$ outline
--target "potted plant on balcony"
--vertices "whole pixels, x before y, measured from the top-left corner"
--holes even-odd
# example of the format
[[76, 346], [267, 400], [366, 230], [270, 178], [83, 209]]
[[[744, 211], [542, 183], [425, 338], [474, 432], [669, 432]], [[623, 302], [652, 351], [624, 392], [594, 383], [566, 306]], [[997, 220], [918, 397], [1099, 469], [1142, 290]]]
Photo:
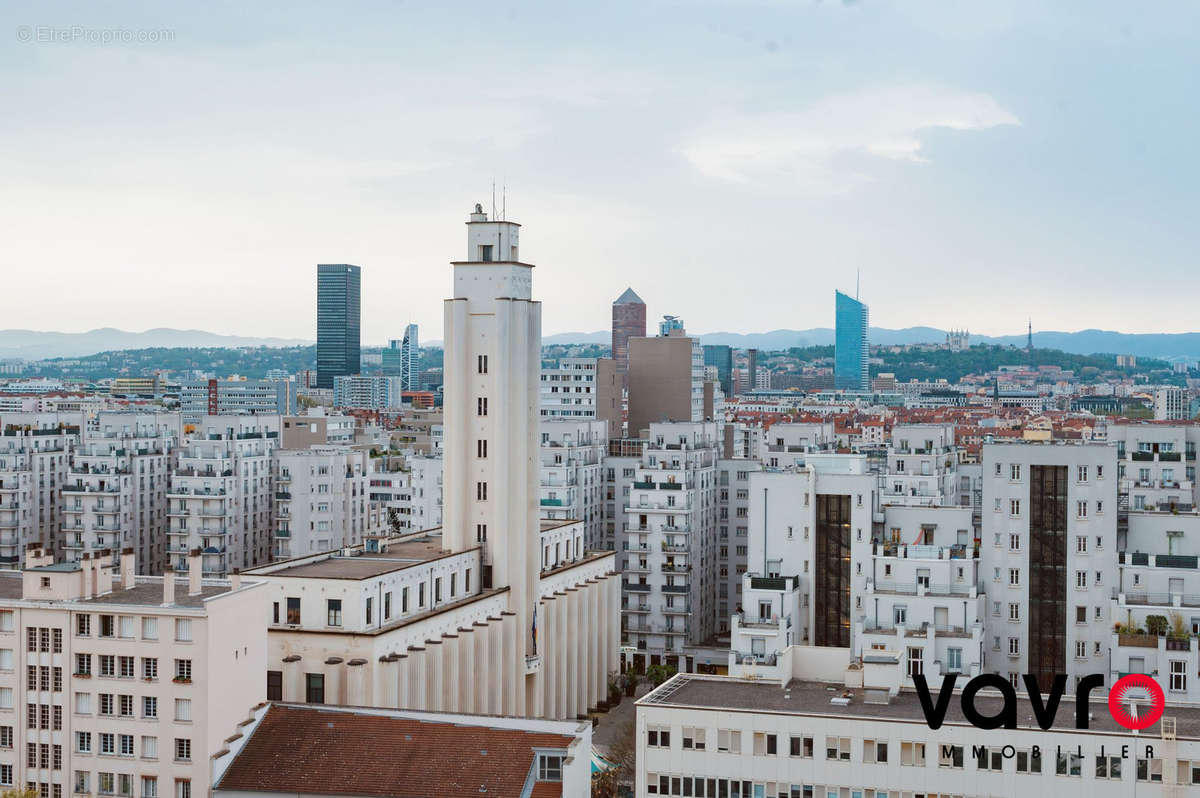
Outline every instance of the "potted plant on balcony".
[[1166, 616], [1160, 615], [1148, 615], [1145, 620], [1147, 632], [1151, 635], [1156, 636], [1165, 636], [1168, 626], [1168, 620]]
[[177, 676], [172, 679], [173, 683], [180, 684], [189, 684], [193, 681], [191, 678], [182, 676]]
[[654, 665], [647, 669], [647, 677], [653, 689], [656, 688], [676, 674], [676, 669], [669, 665], [660, 664]]

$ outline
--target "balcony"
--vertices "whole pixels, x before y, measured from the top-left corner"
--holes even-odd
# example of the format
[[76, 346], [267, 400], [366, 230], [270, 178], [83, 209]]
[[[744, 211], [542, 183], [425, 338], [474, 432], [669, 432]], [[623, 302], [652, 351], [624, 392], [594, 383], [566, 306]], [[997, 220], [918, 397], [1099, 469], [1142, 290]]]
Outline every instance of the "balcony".
[[642, 584], [623, 581], [622, 584], [622, 589], [631, 592], [650, 593], [651, 588], [650, 584]]
[[634, 605], [622, 608], [622, 611], [631, 614], [645, 614], [650, 612], [650, 607], [647, 605]]
[[633, 484], [633, 488], [643, 490], [655, 489], [655, 484], [653, 481], [645, 482], [636, 482], [636, 480]]
[[689, 607], [686, 605], [667, 606], [665, 605], [661, 608], [661, 612], [666, 615], [688, 616], [692, 614]]
[[661, 589], [665, 593], [669, 593], [686, 594], [690, 588], [686, 585], [663, 585]]
[[541, 506], [546, 506], [561, 507], [566, 506], [565, 500], [556, 498], [543, 498], [539, 500]]
[[976, 586], [970, 583], [938, 584], [918, 582], [901, 582], [893, 580], [874, 580], [867, 579], [867, 592], [875, 592], [902, 595], [959, 596], [968, 596]]
[[292, 494], [288, 491], [276, 491], [275, 496], [276, 500], [292, 500]]

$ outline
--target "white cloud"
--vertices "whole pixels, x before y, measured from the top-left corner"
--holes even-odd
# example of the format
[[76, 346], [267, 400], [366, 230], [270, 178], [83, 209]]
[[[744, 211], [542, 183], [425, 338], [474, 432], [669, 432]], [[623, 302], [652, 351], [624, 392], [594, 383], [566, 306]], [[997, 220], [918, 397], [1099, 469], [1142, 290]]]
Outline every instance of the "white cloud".
[[736, 113], [715, 119], [689, 134], [680, 151], [699, 172], [718, 179], [748, 182], [787, 172], [809, 188], [824, 190], [843, 190], [849, 185], [871, 179], [857, 168], [837, 163], [846, 156], [864, 156], [924, 163], [919, 132], [931, 129], [981, 130], [1001, 125], [1020, 125], [1019, 119], [989, 95], [925, 86], [913, 85], [828, 97], [800, 111], [776, 111], [750, 114]]

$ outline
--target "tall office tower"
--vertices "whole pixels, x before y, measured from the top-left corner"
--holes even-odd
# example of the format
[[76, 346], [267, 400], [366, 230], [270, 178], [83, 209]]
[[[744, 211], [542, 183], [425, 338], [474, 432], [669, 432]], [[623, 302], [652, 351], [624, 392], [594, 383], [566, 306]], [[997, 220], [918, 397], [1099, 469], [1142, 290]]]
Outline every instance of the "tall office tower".
[[[167, 564], [179, 572], [191, 568], [189, 554], [199, 548], [203, 552], [202, 565], [204, 576], [222, 576], [270, 559], [274, 502], [271, 456], [279, 441], [280, 416], [209, 416], [204, 418], [192, 439], [179, 450], [178, 464], [171, 478], [168, 494]], [[286, 489], [281, 489], [282, 499], [291, 496]]]
[[704, 366], [714, 366], [717, 370], [717, 380], [726, 398], [731, 398], [733, 394], [732, 372], [733, 368], [732, 347], [724, 345], [704, 345]]
[[628, 288], [612, 305], [612, 357], [616, 361], [617, 373], [621, 377], [624, 388], [629, 384], [627, 378], [629, 359], [628, 343], [630, 338], [641, 338], [646, 336], [646, 306], [632, 288]]
[[318, 264], [317, 333], [317, 388], [332, 389], [334, 376], [356, 374], [360, 372], [360, 294], [361, 280], [360, 267], [346, 264]]
[[401, 382], [403, 391], [414, 391], [419, 390], [419, 354], [418, 325], [410, 324], [406, 327], [401, 346]]
[[747, 390], [752, 392], [758, 389], [758, 367], [757, 363], [759, 350], [752, 348], [747, 350]]
[[868, 305], [837, 290], [836, 295], [836, 337], [834, 378], [835, 388], [854, 391], [866, 391], [870, 389], [869, 374]]
[[1049, 685], [1056, 674], [1068, 674], [1072, 688], [1079, 676], [1108, 672], [1111, 636], [1111, 600], [1116, 574], [1118, 476], [1116, 447], [1102, 444], [1065, 445], [990, 443], [983, 446], [983, 479], [981, 571], [988, 584], [988, 643], [992, 651], [987, 670], [1018, 679], [1020, 674], [1033, 673], [1042, 685]]

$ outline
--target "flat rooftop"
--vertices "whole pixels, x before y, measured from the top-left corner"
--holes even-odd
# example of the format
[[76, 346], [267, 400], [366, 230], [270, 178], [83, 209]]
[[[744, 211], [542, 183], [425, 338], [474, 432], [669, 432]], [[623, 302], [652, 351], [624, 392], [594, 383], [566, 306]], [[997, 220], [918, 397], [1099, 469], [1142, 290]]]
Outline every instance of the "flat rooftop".
[[388, 543], [386, 552], [366, 552], [356, 549], [356, 554], [346, 557], [335, 551], [327, 558], [275, 570], [256, 571], [257, 575], [277, 577], [361, 580], [408, 568], [452, 554], [443, 548], [442, 536], [427, 535], [422, 537], [398, 543]]
[[[831, 699], [848, 689], [841, 685], [792, 679], [784, 688], [779, 682], [721, 677], [702, 677], [688, 674], [676, 677], [641, 699], [637, 704], [691, 708], [715, 708], [721, 711], [796, 714], [926, 723], [917, 693], [909, 688], [893, 697], [887, 705], [865, 703], [862, 688], [852, 688], [852, 701], [847, 705], [831, 704]], [[1052, 728], [1082, 733], [1095, 732], [1133, 736], [1132, 732], [1114, 721], [1108, 709], [1106, 691], [1099, 689], [1092, 692], [1089, 707], [1091, 718], [1088, 730], [1076, 730], [1074, 692], [1070, 691], [1063, 697]], [[1177, 718], [1177, 737], [1200, 740], [1200, 706], [1168, 704], [1165, 716]], [[1038, 729], [1032, 709], [1022, 689], [1018, 691], [1018, 728]], [[1000, 697], [979, 693], [974, 702], [981, 714], [988, 716], [999, 714], [1003, 703]], [[945, 724], [974, 727], [963, 716], [960, 699], [956, 695], [949, 703]], [[1157, 724], [1140, 735], [1148, 740], [1160, 739]], [[930, 684], [931, 692], [936, 692], [940, 684]]]
[[[119, 582], [114, 582], [114, 588], [111, 592], [88, 599], [57, 600], [56, 603], [75, 602], [89, 604], [108, 604], [157, 607], [162, 605], [163, 587], [161, 579], [154, 577], [137, 577], [134, 587], [127, 589], [121, 588]], [[222, 584], [202, 583], [201, 592], [196, 596], [189, 595], [189, 581], [185, 578], [176, 578], [175, 582], [173, 606], [197, 609], [203, 607], [204, 600], [230, 592], [231, 588], [228, 583]], [[23, 596], [23, 582], [22, 571], [0, 571], [0, 600], [21, 600]], [[30, 569], [37, 571], [77, 571], [79, 567], [69, 568], [59, 567], [66, 564]]]

